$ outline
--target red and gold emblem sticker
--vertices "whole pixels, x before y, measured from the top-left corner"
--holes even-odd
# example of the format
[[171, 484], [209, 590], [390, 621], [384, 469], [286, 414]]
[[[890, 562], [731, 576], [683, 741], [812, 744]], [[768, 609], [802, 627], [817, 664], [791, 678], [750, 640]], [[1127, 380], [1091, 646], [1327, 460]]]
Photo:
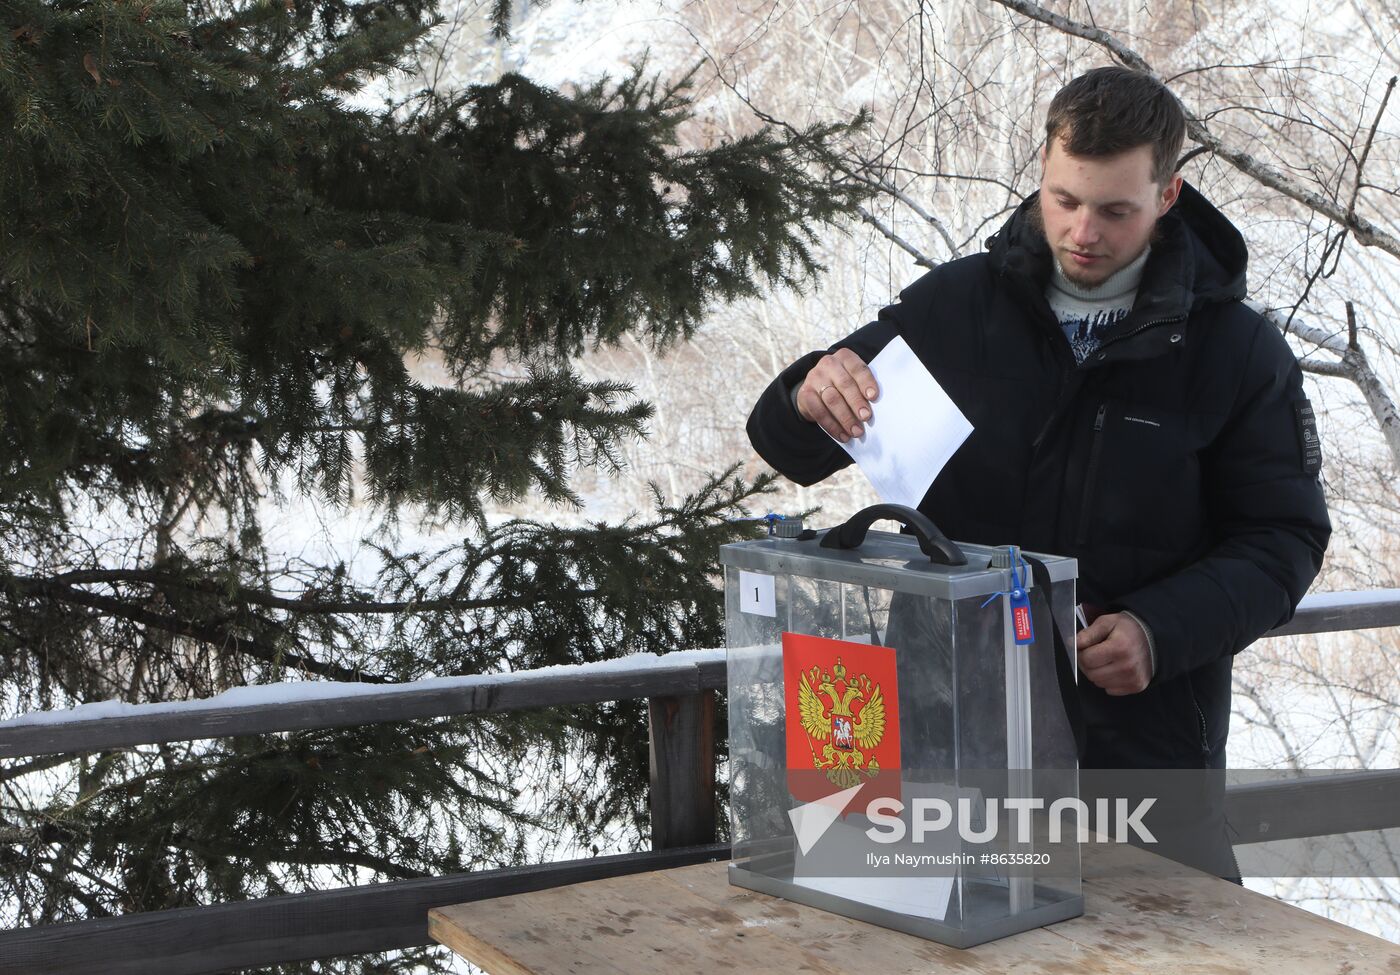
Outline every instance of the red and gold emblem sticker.
[[846, 808], [862, 807], [881, 795], [899, 798], [900, 745], [895, 651], [891, 648], [784, 632], [782, 637], [788, 778], [790, 791], [798, 801], [808, 802], [861, 785], [866, 785]]

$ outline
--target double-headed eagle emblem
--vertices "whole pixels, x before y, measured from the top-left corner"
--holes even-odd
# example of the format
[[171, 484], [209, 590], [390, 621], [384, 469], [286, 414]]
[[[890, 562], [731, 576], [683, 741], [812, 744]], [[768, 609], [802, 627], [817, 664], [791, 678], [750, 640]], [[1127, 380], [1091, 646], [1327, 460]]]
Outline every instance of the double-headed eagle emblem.
[[814, 768], [825, 771], [828, 779], [840, 788], [850, 788], [860, 783], [864, 777], [874, 778], [880, 770], [879, 763], [872, 754], [867, 762], [866, 753], [879, 744], [885, 732], [886, 719], [884, 698], [880, 686], [863, 673], [848, 680], [847, 671], [838, 656], [830, 672], [817, 665], [801, 673], [798, 698], [799, 714], [802, 726], [808, 736]]

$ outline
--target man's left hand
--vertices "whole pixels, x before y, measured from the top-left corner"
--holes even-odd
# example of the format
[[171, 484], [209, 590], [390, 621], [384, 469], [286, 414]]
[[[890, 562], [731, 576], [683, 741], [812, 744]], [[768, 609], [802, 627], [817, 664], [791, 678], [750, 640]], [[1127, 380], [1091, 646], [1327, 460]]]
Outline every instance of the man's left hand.
[[1139, 693], [1146, 688], [1152, 676], [1151, 659], [1147, 636], [1140, 625], [1131, 616], [1120, 613], [1104, 614], [1076, 635], [1078, 667], [1088, 679], [1112, 697]]

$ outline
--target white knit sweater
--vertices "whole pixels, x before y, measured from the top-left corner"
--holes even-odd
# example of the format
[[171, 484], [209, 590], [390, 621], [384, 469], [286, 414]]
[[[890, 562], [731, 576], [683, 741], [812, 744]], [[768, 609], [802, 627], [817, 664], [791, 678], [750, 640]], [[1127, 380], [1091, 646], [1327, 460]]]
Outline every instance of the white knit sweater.
[[1078, 363], [1082, 364], [1086, 358], [1098, 349], [1105, 331], [1126, 316], [1132, 308], [1150, 250], [1149, 246], [1137, 259], [1116, 272], [1095, 288], [1083, 288], [1066, 278], [1058, 260], [1054, 260], [1054, 270], [1046, 292], [1046, 297], [1069, 341]]

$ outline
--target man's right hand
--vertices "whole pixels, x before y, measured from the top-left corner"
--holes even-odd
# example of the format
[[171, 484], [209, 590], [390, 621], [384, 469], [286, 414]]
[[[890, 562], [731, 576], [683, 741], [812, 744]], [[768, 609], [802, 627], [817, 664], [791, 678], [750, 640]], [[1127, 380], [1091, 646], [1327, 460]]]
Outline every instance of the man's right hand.
[[805, 420], [819, 424], [827, 433], [843, 444], [863, 433], [863, 423], [872, 416], [871, 403], [878, 397], [878, 387], [869, 367], [853, 352], [844, 348], [822, 357], [811, 370], [799, 388], [795, 402], [799, 414]]

